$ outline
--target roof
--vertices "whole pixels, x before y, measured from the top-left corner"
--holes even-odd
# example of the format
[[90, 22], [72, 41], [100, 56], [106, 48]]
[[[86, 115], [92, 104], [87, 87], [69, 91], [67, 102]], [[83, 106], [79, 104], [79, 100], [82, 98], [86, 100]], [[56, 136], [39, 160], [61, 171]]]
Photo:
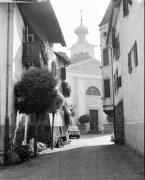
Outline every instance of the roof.
[[63, 61], [65, 65], [69, 65], [71, 63], [69, 58], [68, 57], [65, 52], [54, 52], [55, 54], [59, 59], [60, 60], [62, 60]]
[[54, 11], [52, 6], [49, 0], [45, 1], [41, 1], [34, 3], [19, 3], [17, 4], [20, 11], [24, 19], [33, 30], [40, 38], [41, 40], [46, 41], [46, 40], [50, 43], [59, 43], [63, 46], [67, 46], [66, 45], [61, 29]]
[[[120, 0], [113, 0], [112, 9], [109, 23], [107, 36], [106, 43], [107, 44], [108, 44], [110, 33], [110, 32], [114, 25], [112, 24], [113, 22], [113, 18], [117, 18], [118, 16], [120, 6], [121, 2]], [[114, 13], [116, 8], [117, 12], [115, 15]]]
[[111, 0], [106, 11], [104, 16], [100, 24], [98, 25], [101, 26], [109, 22], [111, 17], [112, 7], [112, 2], [113, 4], [112, 0]]

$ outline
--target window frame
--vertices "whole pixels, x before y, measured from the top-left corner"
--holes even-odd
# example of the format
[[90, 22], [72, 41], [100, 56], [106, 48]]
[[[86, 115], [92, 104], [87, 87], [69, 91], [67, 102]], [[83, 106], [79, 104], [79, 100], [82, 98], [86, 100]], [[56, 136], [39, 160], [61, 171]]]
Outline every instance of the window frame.
[[132, 72], [132, 67], [131, 54], [131, 50], [128, 54], [128, 73], [131, 74]]
[[96, 87], [94, 86], [89, 86], [91, 87], [87, 88], [86, 93], [86, 95], [93, 96], [101, 96], [100, 90]]
[[[109, 66], [109, 52], [107, 46], [105, 49], [104, 47], [102, 54], [103, 52], [103, 67], [107, 66], [108, 64]], [[104, 52], [105, 54], [105, 50], [107, 50], [106, 57], [105, 56]], [[106, 58], [107, 58], [107, 59], [106, 60]]]
[[[103, 83], [104, 83], [104, 99], [109, 98], [111, 97], [111, 90], [110, 90], [110, 78], [105, 78]], [[108, 81], [109, 82], [109, 86], [108, 89], [105, 88], [105, 81]], [[108, 93], [108, 91], [105, 91], [109, 89], [109, 96], [108, 95], [106, 95]], [[107, 93], [106, 93], [107, 92]]]

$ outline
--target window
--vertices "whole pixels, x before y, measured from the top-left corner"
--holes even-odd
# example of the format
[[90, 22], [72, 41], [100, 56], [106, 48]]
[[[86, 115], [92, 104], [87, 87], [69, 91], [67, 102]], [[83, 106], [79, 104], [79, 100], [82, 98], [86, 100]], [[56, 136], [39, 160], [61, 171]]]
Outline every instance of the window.
[[107, 36], [107, 32], [103, 32], [103, 37], [105, 40]]
[[110, 79], [104, 79], [104, 98], [110, 97]]
[[131, 73], [132, 72], [132, 68], [131, 55], [131, 50], [128, 54], [128, 72]]
[[34, 42], [34, 34], [28, 34], [28, 42]]
[[117, 89], [120, 89], [118, 88], [122, 86], [121, 77], [120, 75], [118, 78], [117, 76]]
[[56, 76], [57, 71], [56, 64], [53, 60], [52, 65], [52, 71], [55, 78]]
[[117, 83], [118, 73], [118, 69], [117, 69], [114, 75], [114, 92], [116, 93], [118, 89], [117, 87]]
[[101, 95], [99, 89], [93, 86], [91, 87], [89, 87], [86, 92], [86, 95], [90, 95], [99, 96]]
[[66, 79], [66, 68], [64, 67], [62, 68], [61, 69], [61, 79], [64, 80]]
[[135, 68], [138, 64], [138, 60], [137, 47], [137, 43], [136, 40], [133, 46], [128, 54], [128, 72], [131, 73], [132, 71], [132, 62], [134, 62]]
[[105, 66], [109, 64], [108, 50], [108, 48], [104, 48], [106, 49], [103, 49], [103, 66]]
[[118, 76], [118, 69], [117, 69], [114, 75], [114, 92], [115, 94], [118, 90], [120, 86], [121, 87], [122, 86], [121, 81], [121, 76]]
[[120, 56], [120, 45], [119, 34], [117, 39], [116, 37], [116, 42], [117, 40], [116, 45], [116, 59], [118, 60]]
[[123, 0], [123, 13], [124, 17], [128, 15], [129, 13], [129, 5], [132, 5], [132, 0]]
[[135, 60], [134, 61], [135, 66], [139, 65], [138, 64], [138, 60], [137, 49], [137, 43], [136, 40], [131, 50], [131, 59]]

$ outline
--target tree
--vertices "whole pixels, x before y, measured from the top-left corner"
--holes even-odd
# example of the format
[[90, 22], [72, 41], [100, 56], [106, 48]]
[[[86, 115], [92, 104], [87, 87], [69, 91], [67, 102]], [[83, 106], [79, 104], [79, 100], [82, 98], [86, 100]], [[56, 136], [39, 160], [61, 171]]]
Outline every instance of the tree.
[[[36, 157], [37, 153], [37, 143], [38, 125], [39, 117], [40, 113], [46, 110], [53, 114], [53, 123], [52, 123], [54, 126], [54, 118], [56, 111], [56, 110], [60, 108], [63, 102], [63, 100], [56, 90], [57, 82], [58, 81], [54, 78], [52, 73], [48, 72], [48, 70], [39, 68], [40, 69], [35, 68], [31, 68], [23, 73], [20, 81], [16, 84], [14, 89], [15, 97], [15, 105], [16, 111], [18, 111], [21, 113], [25, 113], [27, 114], [32, 113], [36, 113], [36, 125], [35, 129], [34, 146], [34, 154]], [[52, 129], [52, 134], [53, 132], [53, 127]]]
[[84, 124], [91, 121], [91, 119], [90, 115], [85, 114], [85, 115], [80, 116], [79, 121], [81, 124]]

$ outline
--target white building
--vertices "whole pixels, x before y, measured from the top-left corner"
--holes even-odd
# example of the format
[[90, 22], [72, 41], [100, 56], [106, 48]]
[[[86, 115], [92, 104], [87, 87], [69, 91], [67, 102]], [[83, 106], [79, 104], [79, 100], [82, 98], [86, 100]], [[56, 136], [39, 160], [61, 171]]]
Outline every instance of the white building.
[[112, 7], [111, 18], [109, 22], [108, 33], [106, 42], [107, 46], [111, 50], [112, 54], [111, 58], [113, 63], [111, 67], [113, 74], [113, 84], [114, 90], [113, 94], [114, 98], [115, 114], [115, 127], [116, 141], [120, 143], [124, 143], [138, 153], [144, 156], [144, 67], [144, 5], [144, 1], [140, 0], [120, 1], [119, 0], [112, 3]]
[[[58, 22], [51, 5], [49, 1], [42, 1], [31, 4], [29, 3], [18, 3], [14, 2], [8, 3], [0, 3], [0, 24], [2, 28], [0, 28], [0, 36], [1, 40], [0, 45], [0, 103], [0, 156], [4, 151], [4, 138], [8, 129], [6, 131], [5, 126], [10, 128], [9, 136], [7, 133], [7, 140], [8, 142], [8, 137], [12, 137], [14, 135], [14, 131], [16, 124], [16, 114], [14, 108], [14, 93], [13, 91], [14, 85], [20, 78], [24, 68], [32, 64], [35, 64], [39, 66], [43, 65], [43, 63], [48, 64], [42, 57], [41, 45], [39, 44], [43, 43], [47, 44], [47, 52], [50, 56], [49, 59], [52, 59], [53, 54], [52, 43], [60, 43], [65, 47], [65, 42], [60, 28]], [[45, 13], [41, 13], [42, 9], [43, 9]], [[55, 32], [52, 26], [56, 28]]]
[[76, 114], [74, 118], [74, 123], [78, 125], [78, 120], [80, 116], [86, 114], [90, 114], [92, 118], [92, 120], [88, 126], [88, 131], [94, 132], [95, 133], [101, 129], [102, 125], [107, 126], [108, 124], [106, 120], [106, 116], [103, 112], [102, 103], [102, 77], [101, 70], [100, 65], [101, 67], [100, 61], [96, 60], [94, 57], [94, 45], [90, 44], [86, 39], [86, 35], [88, 34], [88, 29], [84, 26], [82, 22], [82, 17], [81, 20], [80, 27], [76, 28], [75, 33], [78, 37], [78, 41], [70, 48], [71, 52], [71, 63], [72, 64], [67, 67], [67, 80], [69, 83], [71, 87], [71, 96], [68, 101], [68, 103], [74, 105]]

